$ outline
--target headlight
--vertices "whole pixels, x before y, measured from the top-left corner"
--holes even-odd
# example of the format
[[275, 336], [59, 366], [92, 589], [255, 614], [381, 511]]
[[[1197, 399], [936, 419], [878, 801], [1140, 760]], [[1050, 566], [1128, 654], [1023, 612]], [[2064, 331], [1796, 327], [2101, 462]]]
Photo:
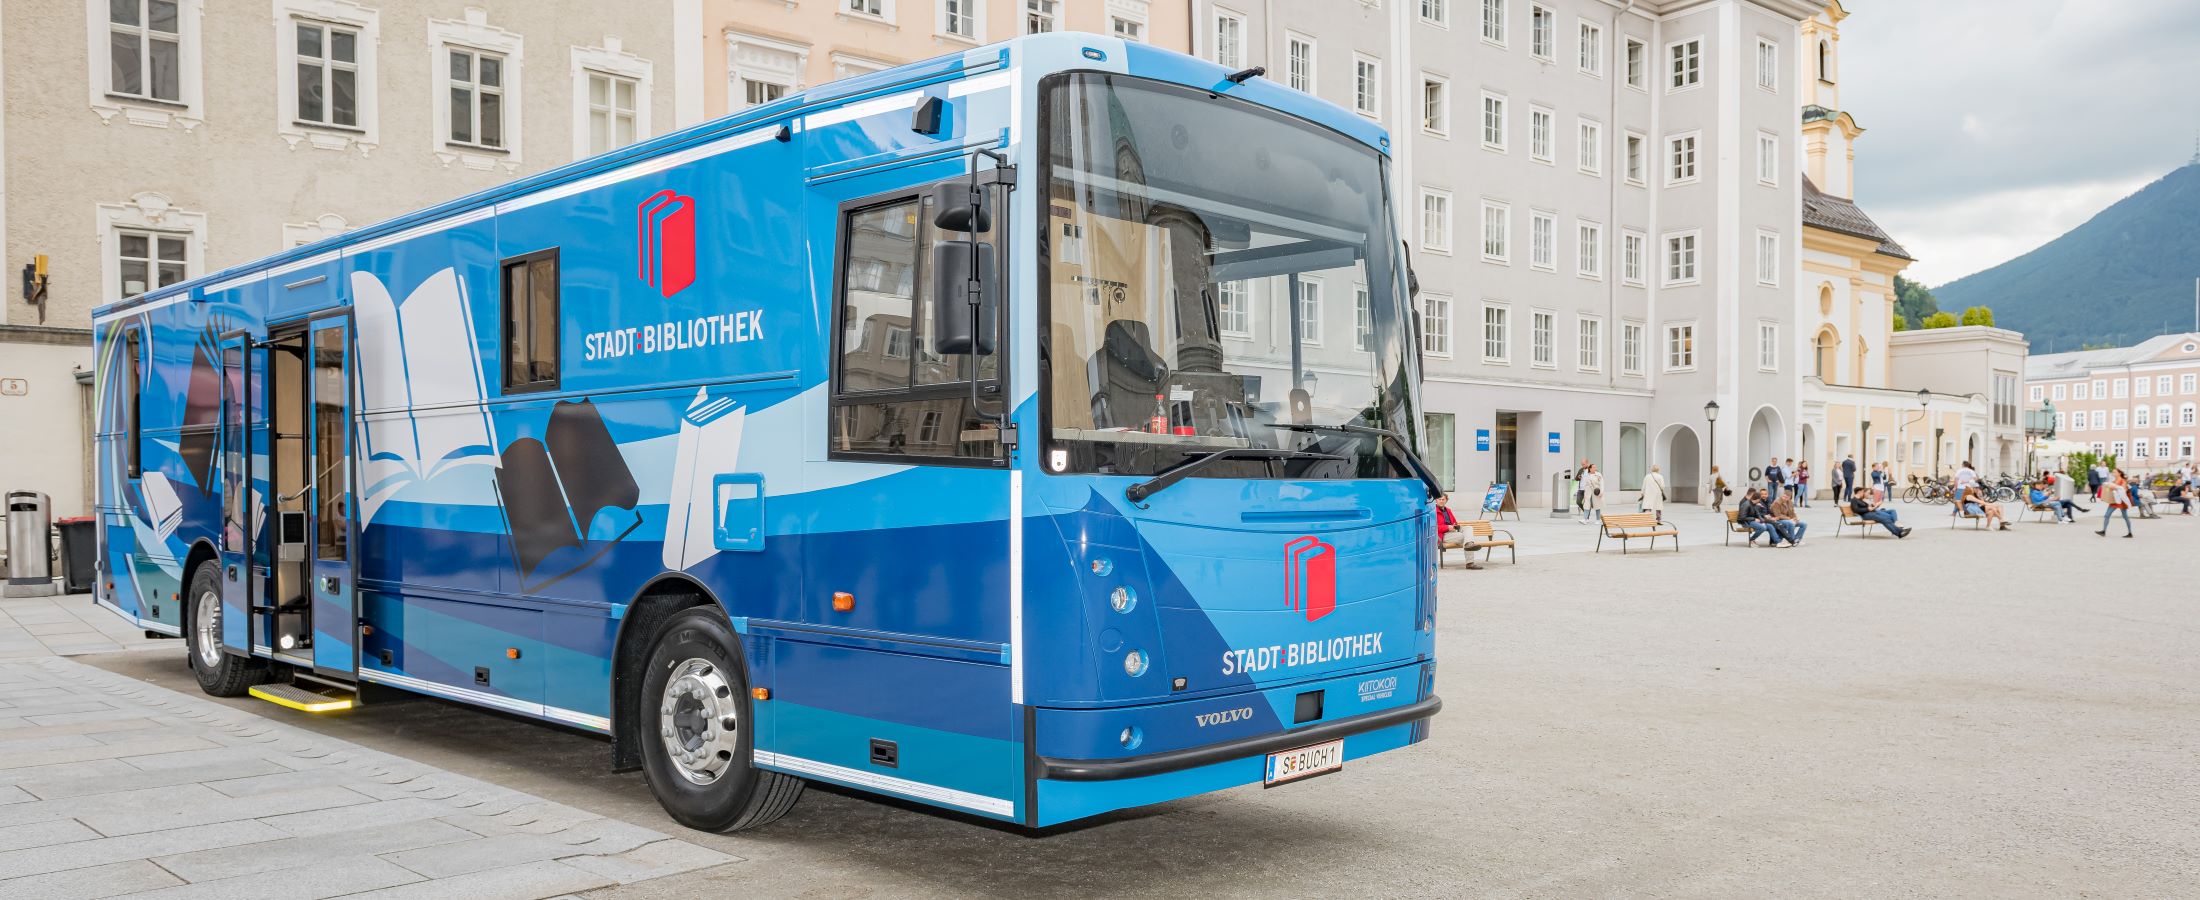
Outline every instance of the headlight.
[[1148, 669], [1149, 663], [1145, 654], [1139, 650], [1132, 650], [1124, 656], [1124, 668], [1127, 674], [1133, 677], [1142, 676]]
[[1118, 586], [1111, 593], [1109, 598], [1111, 607], [1116, 613], [1127, 613], [1135, 607], [1137, 600], [1136, 593], [1126, 586]]

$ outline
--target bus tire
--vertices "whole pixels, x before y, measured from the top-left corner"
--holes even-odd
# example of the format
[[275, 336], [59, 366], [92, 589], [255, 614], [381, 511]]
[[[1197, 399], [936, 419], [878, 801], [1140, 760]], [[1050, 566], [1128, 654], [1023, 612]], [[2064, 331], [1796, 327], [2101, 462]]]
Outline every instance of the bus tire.
[[643, 771], [654, 796], [674, 819], [689, 828], [726, 833], [765, 825], [783, 816], [800, 797], [805, 783], [799, 778], [754, 767], [749, 686], [738, 638], [716, 606], [701, 606], [677, 612], [659, 629], [650, 651], [639, 706], [634, 711], [641, 736]]
[[211, 696], [234, 697], [243, 695], [253, 686], [268, 682], [270, 675], [268, 667], [261, 661], [223, 652], [221, 645], [221, 609], [218, 565], [208, 561], [195, 568], [190, 579], [183, 629], [189, 664], [203, 691]]

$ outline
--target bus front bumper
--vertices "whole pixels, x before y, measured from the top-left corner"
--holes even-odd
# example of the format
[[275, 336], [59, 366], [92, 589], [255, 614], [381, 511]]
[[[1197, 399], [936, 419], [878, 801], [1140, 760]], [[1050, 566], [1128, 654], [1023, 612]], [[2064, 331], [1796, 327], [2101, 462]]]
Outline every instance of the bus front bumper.
[[1442, 709], [1441, 698], [1432, 696], [1412, 704], [1267, 735], [1158, 753], [1115, 759], [1062, 759], [1038, 757], [1036, 777], [1043, 780], [1086, 782], [1132, 779], [1194, 769], [1210, 765], [1328, 742], [1428, 719]]

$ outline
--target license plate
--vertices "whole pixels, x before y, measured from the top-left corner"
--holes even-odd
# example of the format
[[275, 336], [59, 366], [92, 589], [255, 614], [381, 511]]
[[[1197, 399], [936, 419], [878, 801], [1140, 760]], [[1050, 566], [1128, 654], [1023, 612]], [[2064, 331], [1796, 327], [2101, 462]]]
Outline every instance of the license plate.
[[1340, 740], [1267, 755], [1264, 786], [1272, 786], [1340, 770], [1344, 762], [1344, 742]]

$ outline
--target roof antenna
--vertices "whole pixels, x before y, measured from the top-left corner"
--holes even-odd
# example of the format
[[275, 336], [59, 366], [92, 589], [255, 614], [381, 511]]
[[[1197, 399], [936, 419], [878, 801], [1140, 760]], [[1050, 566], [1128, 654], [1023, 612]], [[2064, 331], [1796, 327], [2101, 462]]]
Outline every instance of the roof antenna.
[[[1266, 75], [1266, 68], [1258, 65], [1234, 72], [1226, 76], [1226, 80], [1235, 84], [1241, 84], [1254, 77]], [[2196, 142], [2196, 151], [2200, 151], [2200, 142]], [[2196, 157], [2200, 157], [2200, 153], [2196, 153]]]

